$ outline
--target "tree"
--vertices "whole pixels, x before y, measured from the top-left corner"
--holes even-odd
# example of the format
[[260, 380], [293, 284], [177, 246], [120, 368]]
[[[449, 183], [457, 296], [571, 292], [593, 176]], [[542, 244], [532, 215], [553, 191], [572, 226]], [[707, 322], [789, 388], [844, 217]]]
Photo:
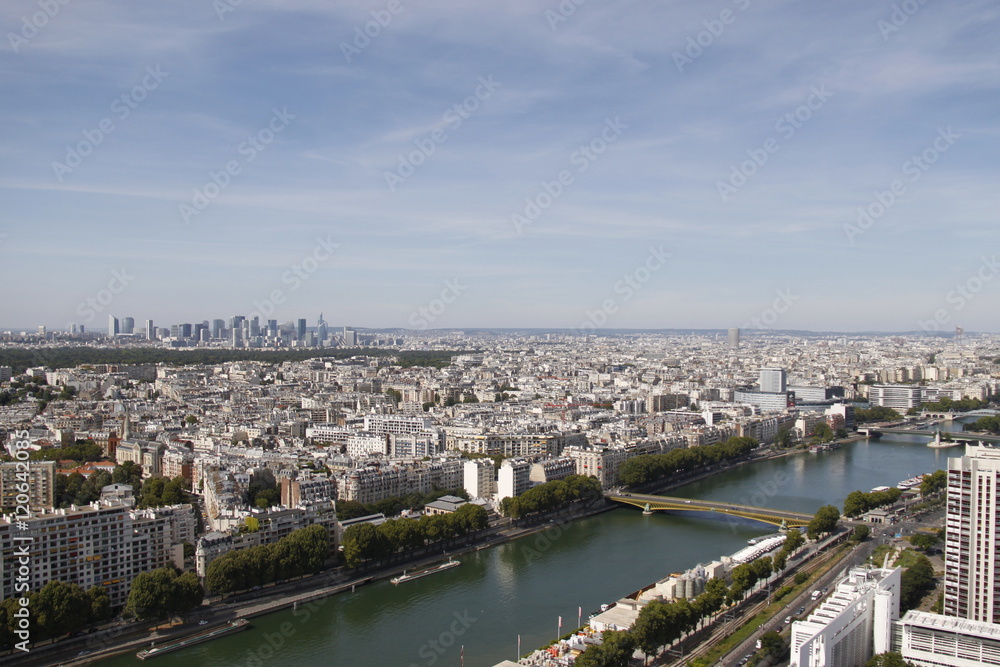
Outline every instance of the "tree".
[[938, 539], [936, 535], [928, 533], [916, 533], [909, 537], [909, 541], [913, 547], [925, 553], [935, 546], [938, 542]]
[[904, 660], [901, 654], [896, 652], [886, 652], [874, 656], [866, 663], [866, 667], [913, 667], [913, 664]]
[[830, 533], [835, 530], [839, 522], [840, 516], [839, 510], [834, 506], [828, 505], [819, 509], [810, 523], [807, 528], [807, 534], [810, 539], [816, 539], [821, 535]]
[[138, 494], [142, 480], [142, 467], [131, 461], [125, 461], [113, 469], [112, 474], [112, 483], [119, 484], [127, 484], [133, 486], [134, 491]]
[[761, 645], [761, 649], [765, 655], [779, 655], [783, 650], [785, 645], [784, 640], [778, 632], [772, 630], [763, 634], [760, 638]]
[[921, 483], [920, 490], [922, 496], [929, 496], [946, 488], [947, 484], [947, 473], [943, 470], [938, 470], [923, 479]]
[[31, 605], [35, 619], [45, 637], [56, 638], [81, 629], [91, 618], [91, 598], [78, 585], [52, 580], [47, 583], [32, 600]]
[[343, 539], [344, 554], [347, 566], [351, 568], [357, 567], [366, 561], [380, 559], [390, 555], [390, 546], [384, 535], [371, 524], [367, 523], [352, 525], [344, 532]]
[[900, 613], [916, 608], [924, 596], [934, 586], [934, 577], [933, 568], [927, 557], [923, 555], [919, 555], [913, 564], [902, 572], [900, 588]]
[[99, 623], [112, 618], [113, 614], [109, 597], [105, 588], [101, 586], [96, 585], [87, 591], [87, 596], [90, 602], [90, 621]]
[[871, 530], [869, 526], [865, 525], [859, 525], [855, 527], [852, 535], [852, 539], [856, 542], [861, 542], [865, 540], [870, 536]]
[[134, 616], [139, 620], [149, 620], [162, 618], [173, 612], [176, 606], [174, 581], [178, 573], [172, 568], [167, 567], [138, 574], [132, 582], [126, 606], [126, 613]]
[[791, 427], [787, 425], [783, 425], [779, 430], [776, 437], [776, 446], [780, 448], [789, 448], [794, 444], [794, 440]]
[[813, 441], [817, 443], [824, 443], [832, 441], [834, 438], [834, 433], [832, 428], [825, 421], [816, 423], [813, 429]]

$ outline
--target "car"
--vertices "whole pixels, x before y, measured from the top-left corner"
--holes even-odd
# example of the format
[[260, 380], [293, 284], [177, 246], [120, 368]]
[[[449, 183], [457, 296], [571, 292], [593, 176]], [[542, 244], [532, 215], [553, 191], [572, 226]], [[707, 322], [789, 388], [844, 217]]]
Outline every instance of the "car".
[[800, 615], [804, 613], [805, 611], [805, 607], [803, 606], [804, 607], [800, 607], [797, 613]]
[[739, 665], [745, 665], [749, 660], [749, 658], [748, 657], [744, 657], [740, 660]]
[[208, 624], [208, 621], [206, 620], [202, 620], [198, 622], [199, 627], [200, 626], [204, 626]]
[[762, 641], [761, 639], [757, 639], [756, 641], [755, 648], [759, 650], [760, 649], [762, 648]]
[[691, 504], [692, 501], [690, 500], [685, 500], [686, 505], [687, 504]]
[[784, 620], [784, 622], [786, 625], [791, 623], [792, 621], [792, 616], [788, 615]]

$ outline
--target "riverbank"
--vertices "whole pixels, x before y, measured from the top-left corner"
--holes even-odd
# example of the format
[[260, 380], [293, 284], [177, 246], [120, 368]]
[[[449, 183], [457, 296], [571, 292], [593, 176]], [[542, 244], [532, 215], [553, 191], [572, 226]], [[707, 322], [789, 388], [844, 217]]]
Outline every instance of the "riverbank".
[[[199, 620], [215, 623], [242, 617], [253, 618], [293, 608], [296, 603], [322, 605], [324, 600], [370, 583], [398, 575], [404, 570], [431, 566], [450, 555], [457, 556], [491, 548], [523, 537], [544, 533], [552, 541], [572, 523], [620, 508], [618, 504], [600, 500], [583, 507], [575, 507], [516, 522], [502, 523], [476, 537], [475, 541], [443, 551], [436, 551], [361, 572], [347, 572], [341, 569], [331, 570], [309, 577], [231, 596], [225, 600], [210, 601], [190, 614], [186, 624], [150, 631], [150, 624], [128, 624], [89, 636], [64, 640], [51, 650], [41, 651], [28, 660], [13, 655], [10, 664], [49, 664], [62, 660], [70, 664], [80, 664], [137, 650], [148, 645], [150, 641], [162, 641], [195, 631]], [[766, 460], [775, 454], [768, 449], [762, 449], [747, 457], [710, 470], [662, 481], [658, 487], [665, 490], [709, 478], [723, 472]], [[76, 656], [82, 648], [91, 652], [85, 656]]]

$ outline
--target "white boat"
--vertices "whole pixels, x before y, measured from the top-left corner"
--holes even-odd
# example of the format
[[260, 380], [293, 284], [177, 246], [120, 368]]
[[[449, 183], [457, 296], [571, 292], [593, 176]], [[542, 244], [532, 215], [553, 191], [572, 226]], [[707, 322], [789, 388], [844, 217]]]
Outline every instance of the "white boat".
[[450, 557], [448, 561], [434, 566], [411, 573], [404, 572], [402, 575], [390, 579], [390, 582], [395, 585], [408, 581], [421, 578], [429, 575], [461, 565], [460, 560], [459, 562]]

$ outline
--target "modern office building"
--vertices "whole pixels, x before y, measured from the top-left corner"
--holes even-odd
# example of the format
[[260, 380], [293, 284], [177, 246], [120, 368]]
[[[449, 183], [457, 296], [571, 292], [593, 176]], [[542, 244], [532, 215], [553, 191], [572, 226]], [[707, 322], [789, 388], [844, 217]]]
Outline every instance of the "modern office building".
[[147, 319], [145, 322], [145, 333], [147, 340], [153, 340], [157, 339], [157, 330], [152, 319]]
[[470, 498], [491, 498], [496, 491], [497, 486], [495, 465], [491, 458], [465, 460], [463, 470], [464, 488], [469, 494]]
[[759, 391], [765, 393], [783, 393], [787, 390], [786, 374], [785, 370], [780, 368], [762, 368], [759, 372]]
[[734, 349], [738, 349], [740, 341], [740, 328], [730, 328], [728, 331], [728, 344], [729, 348]]
[[126, 317], [122, 319], [121, 326], [121, 333], [130, 335], [134, 333], [134, 327], [135, 323], [134, 318], [130, 317]]
[[109, 314], [108, 319], [108, 337], [115, 337], [121, 333], [119, 319]]
[[793, 622], [791, 630], [791, 646], [790, 667], [852, 667], [865, 664], [873, 655], [891, 650], [892, 623], [899, 618], [899, 603], [901, 568], [889, 569], [872, 569], [860, 567], [851, 570], [836, 586], [835, 590], [804, 620]]
[[874, 385], [870, 387], [868, 399], [871, 404], [905, 411], [911, 408], [920, 407], [922, 403], [922, 390], [921, 386], [897, 385]]
[[306, 336], [307, 320], [304, 318], [300, 318], [297, 323], [296, 337], [298, 341], [304, 340]]
[[1000, 665], [1000, 625], [911, 610], [896, 624], [896, 645], [893, 649], [900, 653], [906, 662], [921, 667], [981, 667], [985, 665]]

